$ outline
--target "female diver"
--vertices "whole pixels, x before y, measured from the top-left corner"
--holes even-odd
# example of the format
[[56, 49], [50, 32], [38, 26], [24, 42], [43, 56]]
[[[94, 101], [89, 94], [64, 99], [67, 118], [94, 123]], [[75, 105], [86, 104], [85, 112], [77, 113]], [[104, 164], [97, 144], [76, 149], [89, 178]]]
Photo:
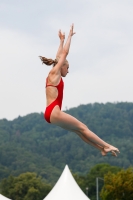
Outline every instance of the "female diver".
[[72, 37], [75, 33], [73, 30], [74, 29], [74, 25], [72, 23], [66, 43], [64, 44], [65, 35], [63, 32], [63, 35], [59, 29], [59, 33], [60, 43], [57, 53], [56, 58], [55, 60], [45, 58], [45, 57], [40, 56], [41, 62], [47, 65], [52, 65], [53, 63], [53, 67], [50, 71], [46, 80], [46, 94], [47, 106], [44, 115], [45, 120], [49, 123], [51, 123], [61, 127], [67, 130], [74, 132], [80, 136], [83, 141], [93, 146], [99, 150], [100, 150], [102, 155], [104, 156], [109, 152], [111, 152], [113, 156], [117, 156], [117, 153], [120, 153], [118, 149], [111, 145], [105, 142], [101, 139], [94, 133], [90, 130], [89, 130], [87, 126], [75, 118], [70, 115], [66, 113], [61, 111], [62, 102], [63, 96], [63, 91], [64, 83], [62, 79], [62, 77], [66, 77], [67, 73], [68, 73], [69, 65], [68, 61], [66, 59], [67, 55], [68, 55]]

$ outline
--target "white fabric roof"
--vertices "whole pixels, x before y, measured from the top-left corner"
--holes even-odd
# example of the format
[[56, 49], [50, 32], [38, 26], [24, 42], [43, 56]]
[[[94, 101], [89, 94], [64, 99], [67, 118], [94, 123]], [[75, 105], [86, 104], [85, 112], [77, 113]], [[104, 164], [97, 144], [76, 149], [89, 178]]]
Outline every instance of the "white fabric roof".
[[0, 200], [10, 200], [10, 199], [0, 194]]
[[51, 191], [44, 199], [45, 200], [89, 200], [89, 198], [85, 195], [76, 182], [71, 173], [67, 165], [66, 165], [64, 170], [61, 175], [59, 179]]

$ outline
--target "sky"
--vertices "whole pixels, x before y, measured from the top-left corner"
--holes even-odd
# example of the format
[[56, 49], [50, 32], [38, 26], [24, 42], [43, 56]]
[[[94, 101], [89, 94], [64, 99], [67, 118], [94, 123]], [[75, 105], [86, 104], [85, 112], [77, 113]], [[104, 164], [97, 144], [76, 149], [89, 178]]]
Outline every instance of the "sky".
[[67, 38], [71, 24], [74, 23], [74, 29], [76, 33], [73, 37], [68, 57], [70, 67], [68, 75], [63, 79], [65, 84], [62, 110], [66, 110], [84, 104], [99, 102], [100, 103], [113, 102], [133, 102], [133, 0], [74, 0], [50, 0], [46, 1], [42, 0], [11, 0], [0, 0], [0, 119], [5, 118], [9, 120], [35, 112], [39, 113], [44, 112], [46, 104], [45, 91], [45, 80], [49, 71], [52, 67], [44, 65], [43, 66], [38, 56], [43, 56], [54, 59], [59, 45], [58, 30], [60, 29], [65, 33]]

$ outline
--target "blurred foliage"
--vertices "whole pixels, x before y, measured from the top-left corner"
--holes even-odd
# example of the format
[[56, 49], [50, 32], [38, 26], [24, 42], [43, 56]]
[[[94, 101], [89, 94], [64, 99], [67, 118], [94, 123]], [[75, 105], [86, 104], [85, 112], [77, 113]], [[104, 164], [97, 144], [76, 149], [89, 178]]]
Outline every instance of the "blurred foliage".
[[116, 174], [109, 172], [104, 176], [104, 186], [101, 193], [102, 200], [121, 200], [133, 200], [133, 168], [129, 168], [126, 170], [122, 170]]
[[[108, 173], [109, 172], [113, 173], [114, 174], [121, 170], [121, 168], [120, 167], [112, 166], [106, 163], [101, 163], [103, 164], [98, 164], [96, 165], [92, 168], [91, 169], [85, 176], [74, 175], [74, 177], [80, 187], [84, 192], [84, 193], [88, 194], [89, 198], [92, 200], [96, 200], [96, 178], [100, 178], [98, 180], [98, 184], [99, 188], [98, 186], [99, 194], [104, 184], [104, 175]], [[88, 193], [87, 191], [86, 187], [87, 189], [88, 187]]]
[[[0, 119], [0, 180], [9, 176], [9, 175], [16, 176], [26, 172], [33, 172], [42, 177], [45, 182], [54, 185], [67, 163], [73, 173], [79, 176], [83, 176], [89, 172], [91, 168], [97, 164], [108, 163], [108, 164], [122, 168], [127, 168], [133, 165], [133, 158], [132, 160], [133, 150], [132, 146], [133, 142], [133, 103], [122, 102], [124, 103], [110, 103], [102, 104], [98, 103], [83, 105], [65, 111], [85, 123], [90, 129], [107, 142], [119, 148], [121, 153], [119, 154], [117, 158], [111, 156], [110, 154], [105, 157], [101, 156], [100, 152], [85, 143], [74, 133], [69, 132], [51, 124], [46, 123], [43, 117], [43, 113], [33, 113], [23, 117], [20, 116], [12, 121], [5, 119]], [[93, 185], [89, 185], [92, 196], [94, 192]], [[88, 183], [86, 182], [83, 188]], [[99, 175], [103, 177], [103, 174]], [[88, 180], [92, 178], [88, 177]]]
[[10, 176], [6, 179], [3, 179], [1, 183], [1, 193], [5, 196], [11, 199], [20, 200], [38, 200], [42, 199], [47, 196], [47, 195], [50, 191], [51, 190], [51, 186], [47, 184], [46, 184], [42, 181], [40, 177], [38, 177], [36, 173], [32, 173], [28, 172], [22, 174], [17, 177]]

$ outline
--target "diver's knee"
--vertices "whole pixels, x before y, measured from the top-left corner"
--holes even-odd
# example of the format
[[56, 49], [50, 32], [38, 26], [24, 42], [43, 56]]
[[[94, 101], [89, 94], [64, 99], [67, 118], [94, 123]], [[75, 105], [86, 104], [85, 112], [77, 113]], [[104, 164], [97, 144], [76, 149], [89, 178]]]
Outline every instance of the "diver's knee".
[[85, 130], [88, 129], [88, 127], [84, 124], [80, 124], [79, 129], [80, 133], [81, 132], [87, 131]]

